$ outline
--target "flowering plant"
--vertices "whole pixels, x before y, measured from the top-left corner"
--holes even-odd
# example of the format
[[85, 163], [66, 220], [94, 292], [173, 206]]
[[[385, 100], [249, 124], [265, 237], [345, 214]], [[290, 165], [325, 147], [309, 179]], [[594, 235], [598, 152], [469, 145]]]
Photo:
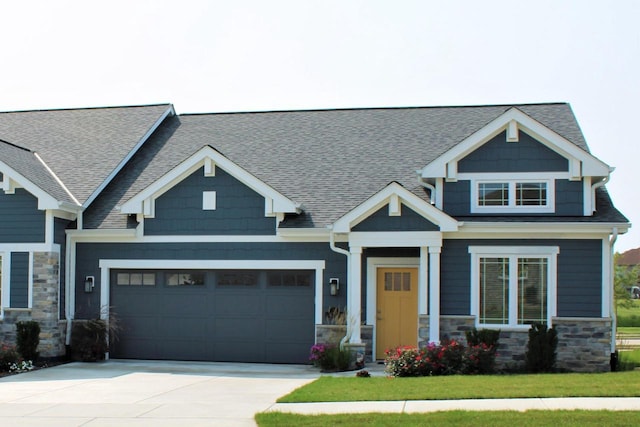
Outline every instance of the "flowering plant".
[[344, 371], [348, 369], [351, 358], [351, 352], [347, 350], [342, 350], [337, 346], [333, 344], [326, 344], [321, 343], [313, 345], [311, 348], [309, 360], [313, 362], [314, 366], [319, 367], [324, 371]]

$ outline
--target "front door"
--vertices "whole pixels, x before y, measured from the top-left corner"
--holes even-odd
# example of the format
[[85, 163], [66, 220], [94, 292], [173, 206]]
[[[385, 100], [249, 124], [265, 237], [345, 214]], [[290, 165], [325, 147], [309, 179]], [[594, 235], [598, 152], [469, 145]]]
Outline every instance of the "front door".
[[401, 346], [417, 346], [418, 314], [417, 298], [418, 292], [418, 268], [377, 268], [377, 304], [376, 327], [376, 359], [384, 359], [386, 350]]

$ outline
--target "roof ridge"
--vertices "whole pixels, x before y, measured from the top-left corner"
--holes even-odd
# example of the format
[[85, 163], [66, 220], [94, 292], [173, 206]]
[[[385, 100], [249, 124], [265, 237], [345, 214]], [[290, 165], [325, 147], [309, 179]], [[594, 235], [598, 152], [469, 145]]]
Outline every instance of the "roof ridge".
[[35, 153], [32, 150], [25, 147], [23, 147], [0, 138], [0, 143], [3, 143], [14, 147], [31, 153]]
[[7, 111], [0, 111], [0, 114], [25, 113], [36, 112], [47, 112], [70, 111], [97, 110], [114, 109], [141, 108], [148, 107], [169, 106], [173, 105], [170, 103], [159, 103], [155, 104], [145, 104], [133, 105], [111, 106], [80, 107], [62, 108], [40, 109], [23, 110]]
[[557, 102], [522, 103], [502, 104], [479, 104], [457, 105], [423, 106], [405, 106], [383, 107], [355, 107], [333, 108], [290, 109], [276, 110], [231, 111], [211, 112], [182, 113], [177, 115], [182, 116], [224, 115], [247, 114], [291, 113], [324, 112], [359, 111], [394, 110], [441, 109], [476, 108], [497, 108], [539, 106], [562, 105], [571, 105], [567, 102], [562, 102]]

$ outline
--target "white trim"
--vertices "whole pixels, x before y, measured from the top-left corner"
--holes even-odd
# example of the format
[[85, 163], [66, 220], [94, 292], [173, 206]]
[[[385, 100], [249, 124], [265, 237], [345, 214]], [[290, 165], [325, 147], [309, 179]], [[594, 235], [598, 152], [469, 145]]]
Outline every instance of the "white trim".
[[442, 233], [438, 231], [415, 232], [411, 231], [405, 232], [353, 232], [349, 233], [349, 244], [364, 247], [405, 247], [442, 246]]
[[430, 272], [429, 265], [429, 248], [423, 245], [420, 249], [419, 267], [418, 276], [418, 316], [428, 314], [428, 310], [429, 298], [428, 294], [429, 286], [429, 276]]
[[429, 247], [429, 281], [430, 285], [429, 290], [429, 342], [440, 343], [440, 289], [441, 285], [440, 274], [440, 261], [441, 247]]
[[591, 177], [584, 177], [582, 182], [583, 184], [583, 188], [582, 192], [583, 196], [583, 216], [592, 216], [595, 210], [593, 204], [591, 192], [591, 185], [592, 181]]
[[10, 287], [11, 279], [10, 275], [11, 265], [11, 251], [0, 251], [0, 260], [2, 263], [1, 272], [0, 270], [1, 277], [0, 300], [0, 320], [4, 315], [4, 308], [11, 308], [6, 304], [10, 304]]
[[[27, 178], [16, 171], [4, 162], [0, 160], [0, 169], [4, 175], [3, 188], [5, 194], [15, 194], [15, 188], [23, 188], [38, 199], [38, 210], [55, 209], [69, 210], [64, 208], [65, 205], [71, 207], [74, 205], [62, 203], [36, 185]], [[73, 213], [78, 212], [74, 208]]]
[[52, 210], [46, 210], [45, 213], [45, 233], [44, 231], [45, 244], [49, 244], [53, 243], [54, 239], [54, 228], [55, 230], [54, 221], [54, 216]]
[[[587, 234], [594, 235], [611, 234], [614, 227], [618, 228], [620, 234], [626, 232], [631, 225], [630, 223], [611, 223], [589, 222], [509, 222], [475, 222], [466, 220], [463, 224], [458, 233], [446, 233], [446, 238], [466, 238], [472, 235], [472, 233], [492, 234], [497, 233], [511, 233], [525, 236], [530, 233], [529, 238], [539, 238], [540, 233], [551, 233], [558, 237], [565, 235], [571, 235], [573, 239], [575, 234], [580, 235]], [[575, 238], [581, 238], [576, 235]]]
[[457, 180], [457, 162], [507, 128], [513, 120], [517, 123], [517, 128], [525, 132], [536, 140], [569, 160], [569, 171], [572, 179], [578, 179], [584, 176], [608, 176], [610, 172], [610, 167], [573, 143], [532, 118], [514, 106], [466, 138], [423, 168], [421, 174], [422, 178], [446, 178], [450, 180]]
[[[365, 324], [373, 326], [372, 347], [372, 353], [375, 359], [376, 349], [376, 334], [377, 288], [376, 284], [377, 280], [377, 268], [417, 268], [420, 275], [420, 258], [402, 257], [395, 258], [383, 257], [367, 257], [366, 291], [367, 295], [366, 304], [366, 315]], [[420, 287], [417, 292], [420, 296]], [[419, 327], [416, 324], [416, 329]]]
[[[504, 179], [496, 178], [494, 179], [471, 180], [470, 185], [470, 208], [471, 213], [493, 213], [498, 214], [521, 213], [555, 213], [555, 180], [551, 179]], [[516, 200], [517, 184], [522, 184], [525, 183], [542, 183], [546, 185], [546, 201], [545, 205], [537, 206], [521, 206], [516, 204]], [[481, 206], [479, 203], [479, 184], [507, 184], [508, 206]]]
[[27, 308], [32, 310], [33, 304], [33, 289], [34, 281], [33, 283], [34, 267], [33, 263], [34, 261], [34, 252], [29, 252], [28, 259], [28, 297]]
[[43, 166], [47, 171], [54, 179], [71, 199], [75, 203], [78, 205], [82, 205], [77, 199], [71, 192], [64, 183], [53, 171], [38, 154], [37, 152], [33, 152], [33, 154], [36, 158]]
[[216, 191], [203, 191], [202, 194], [202, 198], [203, 202], [202, 209], [205, 210], [216, 210], [217, 206], [216, 199]]
[[[136, 195], [123, 204], [120, 208], [121, 213], [145, 213], [145, 216], [153, 216], [155, 200], [178, 183], [205, 165], [205, 162], [213, 162], [232, 176], [265, 198], [265, 216], [271, 216], [277, 213], [298, 213], [302, 207], [286, 197], [233, 162], [211, 147], [205, 146], [193, 154], [177, 166]], [[149, 202], [149, 207], [144, 205]]]
[[396, 182], [392, 182], [387, 186], [356, 207], [336, 221], [333, 226], [333, 231], [337, 233], [348, 233], [355, 226], [389, 203], [391, 209], [392, 200], [396, 197], [399, 199], [400, 203], [404, 204], [421, 216], [439, 227], [441, 231], [456, 231], [458, 227], [458, 222], [451, 217], [424, 200], [409, 191]]
[[510, 264], [516, 264], [519, 257], [538, 257], [547, 259], [547, 311], [547, 324], [551, 327], [553, 318], [557, 316], [557, 257], [560, 248], [556, 246], [469, 246], [468, 252], [471, 256], [470, 314], [475, 317], [475, 323], [477, 327], [510, 330], [524, 330], [529, 329], [531, 325], [517, 325], [517, 309], [511, 309], [517, 307], [517, 289], [518, 281], [516, 268], [510, 269], [509, 284], [509, 323], [505, 325], [501, 324], [481, 324], [479, 318], [480, 311], [479, 302], [479, 262], [481, 257], [494, 256], [509, 258]]
[[[315, 270], [315, 305], [314, 315], [316, 324], [322, 324], [322, 303], [323, 274], [325, 267], [325, 260], [176, 260], [152, 259], [148, 260], [140, 259], [99, 259], [100, 275], [100, 307], [109, 307], [110, 299], [110, 292], [109, 270], [114, 269], [195, 269], [202, 270], [241, 269], [264, 270]], [[101, 310], [101, 317], [106, 320], [108, 315], [108, 310]], [[73, 283], [73, 289], [75, 289], [75, 283]]]
[[175, 111], [173, 106], [171, 103], [167, 109], [152, 125], [136, 144], [111, 172], [106, 178], [87, 199], [82, 206], [84, 210], [91, 204], [122, 169], [126, 164], [143, 145], [153, 133], [169, 115], [175, 115]]
[[60, 252], [60, 244], [32, 243], [0, 243], [0, 252]]

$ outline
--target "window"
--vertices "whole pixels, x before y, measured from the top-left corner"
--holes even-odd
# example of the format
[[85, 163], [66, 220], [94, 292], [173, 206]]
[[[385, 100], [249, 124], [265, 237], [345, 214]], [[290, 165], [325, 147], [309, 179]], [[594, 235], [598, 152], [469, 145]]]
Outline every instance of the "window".
[[310, 271], [305, 271], [287, 270], [281, 271], [269, 271], [267, 277], [269, 287], [270, 286], [297, 287], [307, 287], [312, 285], [314, 272]]
[[205, 282], [205, 272], [178, 272], [176, 273], [167, 273], [167, 286], [203, 286]]
[[481, 213], [485, 212], [498, 213], [510, 212], [515, 213], [554, 213], [554, 195], [555, 191], [554, 180], [506, 180], [496, 181], [482, 180], [472, 181], [471, 188], [472, 199], [471, 208], [472, 213]]
[[3, 312], [2, 310], [3, 304], [2, 295], [3, 291], [2, 284], [3, 286], [2, 279], [3, 276], [2, 271], [2, 263], [3, 259], [1, 255], [0, 256], [0, 316], [1, 316]]
[[220, 286], [256, 286], [258, 283], [258, 272], [254, 271], [239, 270], [237, 271], [226, 271], [222, 270], [217, 273], [218, 277], [217, 284]]
[[527, 327], [534, 322], [550, 324], [551, 317], [555, 316], [556, 262], [558, 247], [477, 247], [469, 247], [472, 258], [471, 274], [472, 278], [471, 313], [477, 316], [477, 324], [485, 326]]
[[132, 271], [130, 272], [118, 272], [116, 275], [116, 284], [119, 286], [156, 286], [156, 274], [152, 272], [138, 271]]

